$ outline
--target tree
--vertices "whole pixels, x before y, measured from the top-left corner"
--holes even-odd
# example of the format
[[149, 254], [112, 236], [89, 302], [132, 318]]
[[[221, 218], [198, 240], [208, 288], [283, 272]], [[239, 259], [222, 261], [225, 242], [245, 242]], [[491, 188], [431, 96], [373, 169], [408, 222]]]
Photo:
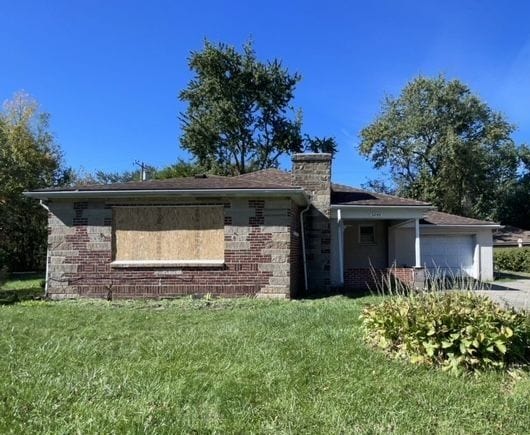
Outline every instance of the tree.
[[49, 115], [39, 110], [38, 103], [27, 94], [18, 92], [12, 99], [4, 103], [3, 109], [0, 113], [0, 223], [0, 266], [7, 266], [12, 270], [29, 270], [43, 268], [46, 248], [46, 232], [47, 214], [34, 200], [21, 196], [23, 191], [53, 186], [66, 181], [70, 172], [61, 168], [61, 152], [49, 127]]
[[394, 187], [390, 185], [382, 179], [373, 179], [361, 184], [362, 188], [372, 192], [380, 193], [390, 195], [395, 195], [396, 191]]
[[[141, 171], [139, 170], [118, 172], [120, 171], [108, 172], [98, 170], [93, 173], [86, 173], [83, 169], [73, 173], [70, 179], [70, 184], [75, 185], [101, 184], [124, 183], [135, 181], [141, 181]], [[187, 162], [182, 159], [178, 159], [176, 163], [159, 169], [148, 165], [147, 171], [148, 179], [165, 179], [185, 177], [189, 177], [206, 172], [203, 168], [192, 162]]]
[[511, 184], [504, 198], [500, 198], [500, 206], [496, 217], [501, 223], [525, 229], [530, 231], [530, 148], [526, 146], [520, 148], [521, 172], [520, 176]]
[[448, 81], [443, 76], [428, 78], [420, 76], [408, 83], [397, 98], [387, 97], [383, 104], [382, 111], [375, 121], [361, 131], [360, 152], [373, 161], [376, 168], [389, 168], [398, 193], [405, 196], [431, 202], [440, 209], [446, 212], [481, 218], [493, 218], [497, 213], [498, 199], [504, 196], [516, 176], [518, 162], [517, 149], [511, 137], [514, 127], [499, 113], [495, 112], [470, 91], [468, 87], [457, 80]]
[[322, 139], [322, 143], [304, 140], [301, 133], [302, 117], [300, 110], [295, 110], [291, 105], [296, 85], [302, 79], [298, 73], [290, 74], [277, 59], [264, 63], [259, 61], [251, 43], [245, 44], [241, 53], [233, 47], [223, 44], [215, 45], [207, 41], [202, 51], [190, 53], [189, 66], [194, 73], [194, 77], [180, 94], [180, 100], [188, 104], [186, 111], [180, 114], [182, 132], [181, 145], [195, 157], [199, 165], [208, 171], [224, 175], [240, 174], [270, 167], [277, 167], [282, 155], [301, 151], [307, 146], [316, 151], [320, 143], [330, 149], [335, 149], [334, 140]]
[[192, 177], [196, 175], [206, 173], [205, 169], [198, 165], [192, 162], [187, 162], [179, 158], [176, 163], [155, 171], [154, 176], [155, 179], [165, 179], [185, 177]]
[[93, 173], [88, 173], [81, 169], [81, 170], [75, 172], [70, 182], [74, 185], [106, 184], [119, 183], [124, 183], [134, 181], [141, 181], [141, 174], [140, 170], [128, 171], [118, 172], [120, 171], [110, 172], [106, 172], [102, 170], [98, 170]]
[[311, 137], [306, 134], [304, 138], [304, 150], [309, 151], [315, 153], [328, 153], [335, 154], [337, 147], [337, 143], [333, 137]]

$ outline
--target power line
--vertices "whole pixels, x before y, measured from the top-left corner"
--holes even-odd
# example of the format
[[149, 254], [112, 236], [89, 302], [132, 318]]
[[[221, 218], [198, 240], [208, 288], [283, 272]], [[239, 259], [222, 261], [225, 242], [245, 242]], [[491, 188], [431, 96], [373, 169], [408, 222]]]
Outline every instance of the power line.
[[145, 162], [137, 160], [136, 159], [133, 163], [133, 164], [138, 166], [141, 170], [141, 181], [145, 181], [147, 178], [147, 170], [151, 167], [145, 163]]

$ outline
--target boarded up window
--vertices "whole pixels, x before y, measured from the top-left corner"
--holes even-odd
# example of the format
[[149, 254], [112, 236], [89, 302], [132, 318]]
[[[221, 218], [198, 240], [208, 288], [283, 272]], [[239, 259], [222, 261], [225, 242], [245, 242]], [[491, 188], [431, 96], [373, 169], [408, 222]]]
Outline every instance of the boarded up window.
[[120, 261], [150, 261], [224, 260], [224, 214], [222, 206], [202, 207], [161, 207], [147, 206], [145, 207], [114, 207], [114, 238], [115, 260]]

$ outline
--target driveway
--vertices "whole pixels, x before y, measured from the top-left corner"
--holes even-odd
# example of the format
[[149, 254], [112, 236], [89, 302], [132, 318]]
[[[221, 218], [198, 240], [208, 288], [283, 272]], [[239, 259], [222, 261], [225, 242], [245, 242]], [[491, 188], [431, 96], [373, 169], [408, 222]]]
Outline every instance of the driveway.
[[530, 311], [530, 277], [521, 276], [517, 279], [496, 281], [490, 284], [491, 289], [478, 291], [480, 293], [488, 296], [502, 305], [525, 310]]

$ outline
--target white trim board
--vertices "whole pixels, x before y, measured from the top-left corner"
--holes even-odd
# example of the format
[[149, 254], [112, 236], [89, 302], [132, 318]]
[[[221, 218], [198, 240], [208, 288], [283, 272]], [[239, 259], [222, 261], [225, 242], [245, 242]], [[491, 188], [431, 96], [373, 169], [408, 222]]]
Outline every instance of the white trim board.
[[401, 207], [390, 206], [366, 207], [361, 207], [357, 206], [351, 207], [342, 207], [332, 206], [331, 211], [331, 218], [337, 218], [338, 210], [341, 211], [342, 220], [353, 219], [376, 220], [389, 220], [412, 219], [423, 218], [427, 212], [431, 210], [431, 207]]

